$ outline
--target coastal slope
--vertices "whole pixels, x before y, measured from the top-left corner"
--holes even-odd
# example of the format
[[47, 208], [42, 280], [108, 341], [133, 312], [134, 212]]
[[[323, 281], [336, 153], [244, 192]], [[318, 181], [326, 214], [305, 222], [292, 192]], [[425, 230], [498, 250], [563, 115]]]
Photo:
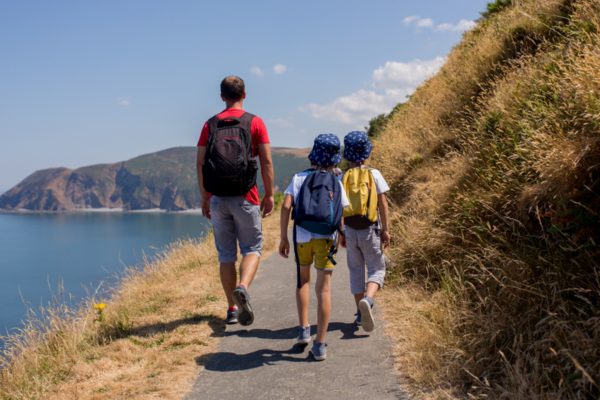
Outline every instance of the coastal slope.
[[[195, 169], [196, 147], [178, 147], [139, 156], [123, 162], [87, 166], [75, 169], [61, 168], [53, 168], [36, 171], [0, 197], [0, 209], [11, 211], [67, 211], [91, 209], [113, 209], [134, 210], [157, 209], [175, 211], [198, 208], [200, 202]], [[277, 172], [275, 185], [279, 188], [283, 187], [295, 172], [308, 167], [308, 149], [272, 148], [274, 167]]]

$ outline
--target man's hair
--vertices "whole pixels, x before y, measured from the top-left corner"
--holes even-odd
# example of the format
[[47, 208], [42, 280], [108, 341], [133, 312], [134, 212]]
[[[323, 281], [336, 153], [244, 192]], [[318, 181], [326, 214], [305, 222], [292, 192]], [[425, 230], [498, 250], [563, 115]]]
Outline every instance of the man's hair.
[[234, 75], [230, 75], [223, 79], [220, 85], [221, 95], [225, 100], [234, 101], [241, 100], [245, 91], [245, 86], [244, 81], [239, 77]]

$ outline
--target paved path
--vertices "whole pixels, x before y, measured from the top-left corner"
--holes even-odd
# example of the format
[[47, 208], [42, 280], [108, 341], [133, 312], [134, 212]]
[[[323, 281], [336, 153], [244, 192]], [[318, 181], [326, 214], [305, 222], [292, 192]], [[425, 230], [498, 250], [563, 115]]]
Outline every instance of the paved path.
[[[371, 400], [407, 398], [402, 393], [392, 365], [390, 345], [378, 320], [376, 330], [369, 335], [353, 326], [354, 301], [349, 291], [348, 275], [345, 251], [340, 251], [333, 277], [332, 304], [332, 314], [328, 336], [328, 359], [319, 363], [308, 358], [308, 348], [294, 347], [297, 322], [295, 299], [295, 267], [292, 256], [288, 261], [275, 254], [262, 262], [259, 273], [250, 290], [255, 317], [254, 323], [247, 327], [228, 325], [222, 333], [218, 351], [197, 359], [204, 368], [186, 399], [302, 399], [354, 399]], [[311, 274], [312, 280], [310, 318], [313, 336], [316, 332], [316, 298], [314, 294], [314, 283], [316, 276], [314, 269]]]

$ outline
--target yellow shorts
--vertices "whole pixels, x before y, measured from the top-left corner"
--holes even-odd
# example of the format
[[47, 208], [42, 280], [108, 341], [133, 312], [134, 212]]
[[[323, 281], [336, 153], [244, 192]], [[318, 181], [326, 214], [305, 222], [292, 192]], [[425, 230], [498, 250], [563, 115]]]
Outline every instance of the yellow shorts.
[[333, 245], [333, 239], [312, 239], [308, 242], [304, 243], [298, 243], [297, 246], [298, 257], [300, 265], [311, 265], [313, 261], [316, 269], [334, 270], [334, 266], [330, 259], [327, 257]]

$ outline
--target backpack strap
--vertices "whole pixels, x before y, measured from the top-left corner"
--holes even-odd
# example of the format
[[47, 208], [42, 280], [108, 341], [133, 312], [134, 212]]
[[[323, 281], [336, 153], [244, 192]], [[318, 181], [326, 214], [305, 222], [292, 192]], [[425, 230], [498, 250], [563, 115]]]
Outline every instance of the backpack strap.
[[300, 269], [300, 265], [297, 245], [297, 236], [296, 232], [297, 226], [295, 222], [294, 221], [293, 228], [293, 242], [295, 258], [296, 265], [297, 279], [297, 288], [300, 289], [301, 287]]
[[218, 114], [209, 119], [207, 122], [209, 130], [209, 141], [218, 128], [230, 125], [243, 124], [247, 124], [248, 132], [251, 136], [251, 122], [255, 115], [247, 112], [245, 112], [239, 117], [232, 117], [218, 118]]

